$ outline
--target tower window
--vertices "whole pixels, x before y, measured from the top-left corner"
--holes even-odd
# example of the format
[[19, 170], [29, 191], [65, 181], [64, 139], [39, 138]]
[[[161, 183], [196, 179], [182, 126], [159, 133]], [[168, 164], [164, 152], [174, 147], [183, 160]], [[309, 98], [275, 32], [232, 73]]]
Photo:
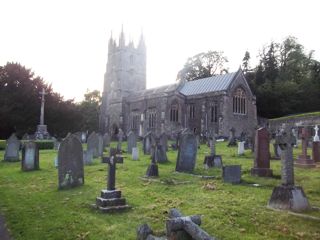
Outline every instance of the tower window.
[[233, 96], [233, 113], [238, 114], [246, 114], [246, 96], [244, 90], [242, 88], [238, 88], [235, 92]]

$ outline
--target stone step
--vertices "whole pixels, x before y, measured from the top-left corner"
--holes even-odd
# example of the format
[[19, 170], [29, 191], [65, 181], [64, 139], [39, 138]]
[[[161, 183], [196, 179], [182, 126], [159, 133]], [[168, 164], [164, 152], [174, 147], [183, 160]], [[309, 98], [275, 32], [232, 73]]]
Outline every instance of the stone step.
[[98, 198], [97, 196], [96, 201], [97, 206], [103, 207], [116, 206], [126, 205], [126, 199], [124, 198], [115, 198], [107, 199], [99, 197]]
[[132, 208], [128, 205], [124, 205], [120, 206], [116, 206], [106, 207], [102, 207], [98, 206], [98, 209], [103, 213], [107, 213], [118, 212], [126, 210]]

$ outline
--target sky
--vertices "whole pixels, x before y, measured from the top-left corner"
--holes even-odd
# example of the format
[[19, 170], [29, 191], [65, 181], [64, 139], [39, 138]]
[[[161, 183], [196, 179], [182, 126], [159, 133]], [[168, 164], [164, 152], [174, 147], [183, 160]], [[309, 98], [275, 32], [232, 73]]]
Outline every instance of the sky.
[[17, 62], [32, 70], [37, 75], [42, 77], [46, 83], [52, 84], [53, 90], [60, 93], [66, 99], [83, 100], [83, 96], [87, 90], [98, 90], [102, 91], [104, 75], [106, 68], [108, 49], [108, 41], [111, 34], [118, 39], [122, 24], [128, 42], [131, 39], [137, 44], [142, 31], [145, 38], [147, 49], [147, 89], [175, 82], [178, 71], [182, 68], [187, 59], [198, 53], [211, 50], [216, 51], [223, 51], [229, 61], [227, 65], [230, 72], [237, 70], [241, 64], [245, 51], [249, 51], [251, 55], [251, 66], [256, 64], [256, 58], [263, 47], [272, 41], [281, 42], [289, 35], [295, 36], [304, 47], [306, 51], [315, 50], [315, 58], [320, 61], [320, 46], [319, 17], [320, 1], [316, 0], [222, 0], [164, 0], [158, 1], [148, 0], [50, 0], [0, 0], [0, 21], [1, 25], [0, 44], [0, 65], [4, 65], [8, 62]]

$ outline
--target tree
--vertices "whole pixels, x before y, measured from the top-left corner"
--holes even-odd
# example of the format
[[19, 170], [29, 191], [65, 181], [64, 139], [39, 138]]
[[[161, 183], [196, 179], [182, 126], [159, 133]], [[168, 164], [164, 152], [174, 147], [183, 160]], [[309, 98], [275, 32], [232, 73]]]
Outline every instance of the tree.
[[179, 71], [177, 78], [178, 81], [192, 81], [197, 79], [204, 78], [216, 75], [222, 73], [223, 71], [227, 72], [225, 65], [228, 61], [226, 57], [223, 54], [223, 52], [209, 51], [205, 53], [203, 52], [198, 54], [188, 59], [184, 66], [182, 70]]
[[245, 55], [242, 61], [242, 68], [245, 75], [250, 69], [248, 68], [250, 68], [249, 65], [250, 58], [250, 54], [247, 50], [245, 53]]

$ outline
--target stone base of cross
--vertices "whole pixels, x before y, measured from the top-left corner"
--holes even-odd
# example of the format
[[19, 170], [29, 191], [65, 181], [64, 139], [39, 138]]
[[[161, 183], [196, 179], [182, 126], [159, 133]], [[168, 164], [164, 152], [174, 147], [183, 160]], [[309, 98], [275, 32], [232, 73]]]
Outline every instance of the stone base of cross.
[[123, 163], [123, 157], [115, 155], [117, 154], [117, 149], [110, 148], [110, 156], [108, 157], [102, 157], [102, 161], [103, 163], [107, 163], [109, 165], [108, 174], [107, 189], [102, 189], [100, 197], [96, 197], [96, 204], [93, 206], [98, 209], [102, 212], [105, 213], [116, 212], [128, 209], [130, 206], [126, 204], [126, 199], [121, 197], [121, 192], [120, 190], [116, 190], [115, 185], [116, 167], [116, 163]]

